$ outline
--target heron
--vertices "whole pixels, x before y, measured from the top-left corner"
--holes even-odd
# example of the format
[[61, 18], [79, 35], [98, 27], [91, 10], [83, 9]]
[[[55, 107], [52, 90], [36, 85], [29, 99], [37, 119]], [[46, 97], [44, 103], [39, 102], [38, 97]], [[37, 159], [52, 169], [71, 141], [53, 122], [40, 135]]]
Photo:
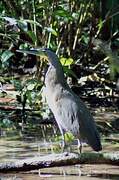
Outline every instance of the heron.
[[[26, 53], [33, 54], [39, 56], [44, 56], [47, 58], [49, 65], [48, 69], [45, 76], [45, 82], [44, 80], [45, 86], [45, 93], [47, 102], [54, 116], [58, 126], [61, 133], [64, 144], [65, 146], [65, 138], [64, 134], [65, 132], [69, 132], [73, 134], [73, 136], [80, 140], [81, 143], [84, 139], [89, 144], [94, 151], [98, 151], [102, 150], [101, 142], [99, 133], [95, 122], [94, 119], [89, 110], [85, 104], [71, 89], [67, 83], [64, 73], [63, 68], [55, 52], [47, 48], [42, 48], [37, 50], [33, 49], [33, 50], [26, 51]], [[80, 151], [81, 153], [82, 146], [80, 147]], [[21, 51], [19, 50], [19, 52], [23, 52]]]

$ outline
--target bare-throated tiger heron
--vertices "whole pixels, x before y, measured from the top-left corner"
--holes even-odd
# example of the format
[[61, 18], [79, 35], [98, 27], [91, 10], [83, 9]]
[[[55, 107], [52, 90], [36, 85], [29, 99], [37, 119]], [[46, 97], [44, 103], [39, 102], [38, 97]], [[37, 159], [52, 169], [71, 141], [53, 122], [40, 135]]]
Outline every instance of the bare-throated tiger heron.
[[[92, 147], [92, 149], [96, 151], [100, 151], [102, 148], [100, 140], [99, 132], [98, 131], [94, 120], [90, 112], [82, 100], [71, 90], [66, 81], [64, 75], [63, 69], [61, 64], [57, 56], [54, 52], [49, 49], [45, 48], [42, 48], [38, 50], [33, 50], [27, 51], [26, 52], [27, 53], [36, 55], [41, 56], [46, 56], [48, 60], [49, 64], [49, 67], [45, 76], [45, 90], [47, 102], [52, 112], [53, 113], [59, 128], [63, 138], [64, 136], [64, 132], [70, 132], [81, 141], [84, 139], [86, 140], [88, 144]], [[21, 51], [18, 52], [25, 52], [25, 51]]]

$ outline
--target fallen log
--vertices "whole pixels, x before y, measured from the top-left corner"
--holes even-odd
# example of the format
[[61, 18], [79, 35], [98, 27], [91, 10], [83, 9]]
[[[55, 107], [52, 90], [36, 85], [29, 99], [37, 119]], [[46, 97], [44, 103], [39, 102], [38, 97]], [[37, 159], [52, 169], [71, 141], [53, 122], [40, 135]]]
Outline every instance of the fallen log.
[[6, 172], [17, 171], [28, 171], [38, 169], [51, 167], [71, 165], [80, 164], [108, 164], [119, 165], [119, 152], [113, 152], [111, 153], [84, 153], [80, 154], [74, 153], [69, 153], [53, 154], [42, 156], [31, 158], [23, 160], [18, 160], [15, 162], [0, 163], [0, 173]]
[[[13, 105], [0, 105], [0, 110], [9, 111], [14, 111], [18, 110], [21, 111], [22, 109], [22, 107], [20, 107]], [[33, 109], [27, 108], [25, 108], [25, 111], [31, 111]]]

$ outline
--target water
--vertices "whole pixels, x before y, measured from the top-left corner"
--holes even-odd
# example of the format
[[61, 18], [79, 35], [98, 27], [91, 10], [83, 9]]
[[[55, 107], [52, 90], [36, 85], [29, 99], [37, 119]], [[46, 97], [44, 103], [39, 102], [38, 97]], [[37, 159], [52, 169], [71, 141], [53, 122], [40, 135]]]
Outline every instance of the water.
[[[22, 159], [26, 159], [30, 157], [41, 156], [48, 154], [55, 153], [58, 148], [59, 150], [59, 143], [54, 142], [54, 138], [56, 135], [55, 129], [52, 125], [47, 127], [44, 125], [40, 125], [42, 126], [37, 126], [37, 130], [33, 129], [27, 129], [27, 127], [24, 128], [24, 130], [19, 129], [15, 130], [14, 131], [9, 129], [9, 131], [1, 129], [0, 148], [0, 162], [17, 161], [15, 160]], [[41, 180], [49, 179], [58, 180], [78, 180], [79, 178], [82, 180], [95, 180], [104, 179], [102, 180], [109, 179], [119, 179], [119, 167], [110, 165], [103, 164], [97, 165], [99, 164], [90, 165], [92, 164], [89, 164], [85, 165], [79, 165], [71, 166], [59, 167], [49, 168], [32, 171], [22, 173], [11, 173], [5, 174], [1, 173], [0, 176], [0, 180], [32, 180], [30, 179]], [[119, 143], [115, 142], [116, 141], [111, 142], [110, 139], [111, 138], [115, 140], [119, 139], [119, 134], [115, 133], [117, 134], [111, 134], [106, 137], [102, 136], [103, 138], [102, 143], [103, 141], [103, 151], [106, 152], [115, 151], [119, 151]], [[85, 151], [91, 151], [90, 147], [86, 146], [82, 149]], [[72, 145], [75, 151], [76, 151], [76, 145]], [[108, 138], [108, 140], [107, 141], [104, 139]]]

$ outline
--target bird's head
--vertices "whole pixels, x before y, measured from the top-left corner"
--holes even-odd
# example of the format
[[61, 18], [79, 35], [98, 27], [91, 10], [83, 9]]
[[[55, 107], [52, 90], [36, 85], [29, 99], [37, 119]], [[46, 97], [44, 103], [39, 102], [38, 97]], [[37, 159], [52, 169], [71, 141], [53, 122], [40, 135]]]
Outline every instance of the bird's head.
[[60, 61], [58, 59], [57, 55], [54, 53], [56, 52], [54, 52], [48, 48], [39, 48], [41, 49], [37, 49], [23, 50], [17, 50], [17, 52], [23, 53], [30, 54], [34, 55], [39, 56], [47, 60], [49, 64], [55, 67], [55, 68], [59, 68], [57, 67], [61, 66]]
[[57, 57], [55, 53], [48, 48], [44, 48], [36, 49], [33, 48], [29, 50], [25, 50], [21, 49], [16, 51], [18, 52], [28, 54], [29, 54], [42, 57], [48, 59], [49, 59], [50, 62], [50, 58], [51, 60], [54, 56]]
[[[65, 82], [64, 79], [64, 75], [63, 68], [55, 52], [54, 52], [47, 48], [42, 48], [38, 49], [31, 49], [27, 51], [28, 50], [17, 50], [17, 52], [23, 53], [30, 54], [41, 57], [48, 61], [50, 72], [52, 71], [52, 73], [48, 73], [48, 77], [52, 76], [56, 77], [56, 80], [63, 83]], [[49, 77], [48, 80], [49, 82]]]

